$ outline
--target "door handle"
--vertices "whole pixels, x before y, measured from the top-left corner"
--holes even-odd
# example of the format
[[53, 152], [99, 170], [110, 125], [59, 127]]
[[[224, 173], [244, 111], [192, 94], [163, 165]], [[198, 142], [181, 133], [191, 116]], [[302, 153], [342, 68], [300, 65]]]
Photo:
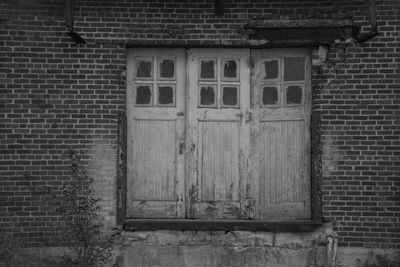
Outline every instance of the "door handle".
[[252, 112], [248, 111], [246, 111], [245, 118], [245, 122], [247, 123], [251, 121], [252, 119]]
[[243, 113], [241, 112], [237, 113], [234, 115], [239, 118], [242, 118], [243, 117]]
[[179, 116], [183, 116], [184, 114], [184, 112], [177, 112], [176, 115]]

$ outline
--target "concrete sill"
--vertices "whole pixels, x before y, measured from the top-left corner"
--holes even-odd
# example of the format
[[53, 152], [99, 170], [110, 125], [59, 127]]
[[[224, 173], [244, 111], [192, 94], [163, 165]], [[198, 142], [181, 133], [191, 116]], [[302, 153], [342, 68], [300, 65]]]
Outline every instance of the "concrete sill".
[[315, 230], [320, 225], [311, 220], [274, 221], [244, 220], [226, 220], [214, 221], [210, 220], [178, 219], [126, 219], [124, 225], [124, 230], [133, 231], [164, 230], [197, 231], [261, 231], [284, 232], [309, 232]]

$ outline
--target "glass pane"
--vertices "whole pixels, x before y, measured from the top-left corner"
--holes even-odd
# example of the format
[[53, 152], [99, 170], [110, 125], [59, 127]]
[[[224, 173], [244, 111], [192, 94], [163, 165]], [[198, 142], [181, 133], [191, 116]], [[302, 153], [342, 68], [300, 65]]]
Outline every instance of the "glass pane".
[[146, 85], [140, 85], [142, 86], [137, 86], [136, 91], [136, 104], [144, 105], [151, 104], [151, 90], [150, 86]]
[[202, 86], [200, 92], [200, 105], [214, 105], [215, 103], [215, 92], [213, 87], [209, 86]]
[[222, 96], [223, 101], [222, 105], [232, 106], [236, 106], [238, 102], [237, 99], [237, 87], [223, 87], [223, 98]]
[[224, 70], [223, 74], [225, 78], [237, 78], [237, 64], [236, 60], [224, 60]]
[[159, 86], [158, 89], [158, 104], [164, 105], [173, 104], [174, 104], [174, 91], [172, 86]]
[[278, 89], [275, 87], [263, 87], [262, 100], [263, 105], [273, 105], [278, 104]]
[[147, 59], [140, 59], [137, 63], [137, 77], [142, 78], [151, 78], [152, 76], [152, 64], [151, 60]]
[[305, 74], [305, 57], [292, 57], [290, 58], [285, 58], [284, 61], [284, 80], [287, 81], [295, 81], [304, 80]]
[[292, 85], [294, 86], [289, 86], [287, 87], [286, 98], [286, 103], [289, 104], [301, 104], [302, 100], [302, 89], [300, 86]]
[[269, 61], [264, 61], [264, 66], [265, 74], [264, 79], [274, 79], [278, 78], [278, 60], [273, 60]]
[[174, 65], [175, 67], [174, 60], [172, 59], [163, 59], [160, 63], [159, 70], [161, 79], [162, 78], [173, 78], [174, 76]]
[[203, 79], [214, 79], [215, 77], [215, 61], [213, 60], [201, 60], [201, 66], [200, 77]]

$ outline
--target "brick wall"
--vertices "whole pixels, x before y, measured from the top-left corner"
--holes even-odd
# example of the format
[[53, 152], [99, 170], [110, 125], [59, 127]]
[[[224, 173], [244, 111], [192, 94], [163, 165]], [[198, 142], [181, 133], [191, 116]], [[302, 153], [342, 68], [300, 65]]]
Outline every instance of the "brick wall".
[[[282, 19], [327, 18], [341, 16], [345, 13], [363, 26], [362, 31], [369, 31], [363, 1], [349, 0], [325, 1], [321, 0], [305, 1], [286, 0], [276, 1], [225, 1], [225, 16], [215, 17], [213, 1], [81, 1], [77, 0], [75, 10], [75, 29], [88, 43], [83, 45], [74, 44], [66, 34], [63, 0], [14, 1], [2, 0], [0, 4], [0, 97], [1, 101], [0, 124], [0, 228], [13, 233], [32, 245], [42, 244], [56, 245], [58, 241], [57, 233], [58, 217], [51, 202], [42, 196], [50, 188], [57, 193], [67, 180], [67, 163], [62, 155], [67, 147], [85, 151], [89, 174], [94, 178], [98, 196], [102, 199], [103, 212], [108, 226], [115, 225], [117, 113], [125, 110], [125, 45], [226, 45], [247, 44], [247, 36], [239, 30], [249, 19], [260, 18]], [[364, 44], [331, 44], [328, 63], [313, 66], [313, 109], [322, 111], [323, 167], [323, 219], [337, 221], [341, 246], [390, 247], [400, 248], [400, 194], [400, 169], [398, 165], [400, 153], [400, 86], [400, 1], [391, 0], [377, 1], [378, 18], [381, 35]]]

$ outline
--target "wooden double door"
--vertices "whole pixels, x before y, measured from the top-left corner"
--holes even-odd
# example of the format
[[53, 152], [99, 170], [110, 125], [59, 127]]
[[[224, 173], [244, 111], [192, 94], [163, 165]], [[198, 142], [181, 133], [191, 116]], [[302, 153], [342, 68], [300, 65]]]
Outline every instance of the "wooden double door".
[[127, 218], [259, 219], [266, 220], [299, 219], [310, 218], [310, 147], [309, 128], [310, 124], [309, 55], [307, 50], [198, 49], [128, 49], [127, 85], [128, 150], [127, 163]]

